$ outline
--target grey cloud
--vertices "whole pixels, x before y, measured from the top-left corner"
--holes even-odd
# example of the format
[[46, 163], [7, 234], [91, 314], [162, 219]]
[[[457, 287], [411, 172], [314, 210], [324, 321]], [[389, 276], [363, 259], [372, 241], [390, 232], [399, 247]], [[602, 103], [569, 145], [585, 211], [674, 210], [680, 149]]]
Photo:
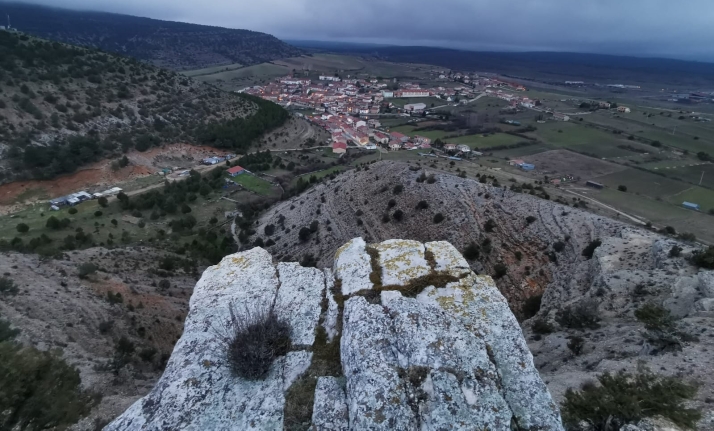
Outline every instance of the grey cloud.
[[336, 40], [415, 45], [420, 44], [479, 49], [508, 50], [547, 50], [601, 52], [620, 54], [659, 55], [681, 57], [714, 58], [714, 50], [706, 42], [714, 38], [714, 8], [709, 0], [588, 0], [584, 1], [564, 0], [359, 0], [114, 0], [36, 0], [49, 5], [133, 14], [161, 19], [176, 20], [268, 32], [282, 38]]

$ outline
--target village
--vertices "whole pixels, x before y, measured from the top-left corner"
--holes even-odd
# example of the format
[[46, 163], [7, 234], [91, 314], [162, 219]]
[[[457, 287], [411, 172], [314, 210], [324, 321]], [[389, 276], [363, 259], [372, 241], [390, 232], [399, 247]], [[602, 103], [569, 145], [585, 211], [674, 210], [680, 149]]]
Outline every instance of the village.
[[[437, 117], [444, 112], [438, 109], [467, 105], [483, 97], [490, 97], [506, 101], [509, 105], [505, 110], [531, 110], [547, 115], [549, 119], [557, 121], [570, 121], [570, 116], [543, 106], [539, 100], [531, 99], [525, 94], [526, 88], [519, 84], [474, 74], [440, 71], [432, 77], [433, 86], [426, 88], [417, 83], [371, 78], [342, 78], [336, 75], [319, 75], [316, 81], [312, 79], [289, 76], [278, 78], [266, 85], [249, 87], [240, 91], [274, 102], [294, 111], [312, 123], [326, 130], [331, 136], [330, 143], [335, 154], [343, 154], [351, 146], [368, 150], [431, 150], [433, 144], [432, 139], [418, 135], [409, 136], [395, 131], [391, 131], [381, 123], [386, 119], [409, 117], [415, 122], [424, 119]], [[443, 143], [439, 147], [453, 156], [479, 156], [479, 152], [464, 144]], [[619, 112], [629, 112], [629, 108], [618, 107]], [[512, 125], [521, 125], [512, 121]]]

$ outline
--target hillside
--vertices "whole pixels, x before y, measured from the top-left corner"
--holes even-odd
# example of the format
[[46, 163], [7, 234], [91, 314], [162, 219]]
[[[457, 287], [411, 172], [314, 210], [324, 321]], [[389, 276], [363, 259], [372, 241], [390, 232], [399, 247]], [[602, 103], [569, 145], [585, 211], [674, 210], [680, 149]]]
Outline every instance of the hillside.
[[[267, 211], [259, 221], [251, 240], [264, 245], [279, 260], [299, 260], [305, 264], [328, 268], [334, 264], [333, 255], [344, 242], [359, 235], [372, 243], [395, 237], [420, 241], [447, 240], [468, 258], [470, 267], [479, 274], [491, 275], [513, 311], [523, 322], [536, 364], [557, 401], [562, 400], [566, 389], [578, 386], [600, 373], [622, 369], [634, 371], [641, 359], [655, 371], [668, 375], [692, 377], [702, 383], [696, 405], [705, 406], [704, 400], [714, 396], [714, 382], [710, 377], [711, 358], [702, 356], [713, 347], [711, 312], [714, 282], [711, 271], [698, 270], [687, 259], [697, 247], [569, 206], [523, 193], [406, 164], [381, 162], [341, 175]], [[638, 318], [634, 312], [649, 304], [661, 313], [669, 326], [658, 327]], [[582, 344], [575, 354], [568, 345], [573, 338]], [[680, 355], [693, 358], [680, 366]], [[712, 429], [714, 424], [707, 422], [701, 429]]]
[[142, 151], [164, 143], [186, 142], [209, 144], [239, 153], [245, 152], [262, 133], [282, 124], [288, 117], [288, 113], [276, 105], [251, 97], [224, 92], [169, 71], [145, 64], [133, 59], [10, 33], [0, 31], [0, 140], [2, 144], [2, 182], [25, 178], [49, 179], [103, 158], [118, 157], [132, 147]]
[[72, 10], [6, 2], [0, 2], [0, 15], [10, 14], [13, 28], [44, 38], [76, 45], [88, 46], [136, 58], [158, 66], [176, 70], [196, 69], [211, 66], [236, 63], [246, 66], [299, 55], [301, 50], [285, 43], [271, 35], [247, 30], [233, 29], [159, 20], [118, 14]]

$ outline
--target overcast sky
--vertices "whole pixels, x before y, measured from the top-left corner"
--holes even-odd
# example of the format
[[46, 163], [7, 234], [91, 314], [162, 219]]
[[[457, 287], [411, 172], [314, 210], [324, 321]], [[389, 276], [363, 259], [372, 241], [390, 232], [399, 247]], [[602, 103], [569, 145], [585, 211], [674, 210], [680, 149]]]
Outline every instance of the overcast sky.
[[431, 45], [480, 50], [547, 50], [677, 57], [714, 61], [714, 4], [710, 0], [393, 0], [34, 0], [29, 2], [63, 7], [116, 12], [162, 19], [263, 31], [284, 39], [332, 40], [413, 45]]

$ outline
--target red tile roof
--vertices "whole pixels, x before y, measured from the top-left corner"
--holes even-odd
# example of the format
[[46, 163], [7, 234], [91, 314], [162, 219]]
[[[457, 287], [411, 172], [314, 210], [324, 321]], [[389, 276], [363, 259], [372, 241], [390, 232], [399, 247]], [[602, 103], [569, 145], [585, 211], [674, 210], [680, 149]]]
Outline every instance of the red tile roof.
[[236, 166], [231, 168], [226, 171], [230, 174], [235, 174], [244, 171], [245, 169], [239, 166]]

